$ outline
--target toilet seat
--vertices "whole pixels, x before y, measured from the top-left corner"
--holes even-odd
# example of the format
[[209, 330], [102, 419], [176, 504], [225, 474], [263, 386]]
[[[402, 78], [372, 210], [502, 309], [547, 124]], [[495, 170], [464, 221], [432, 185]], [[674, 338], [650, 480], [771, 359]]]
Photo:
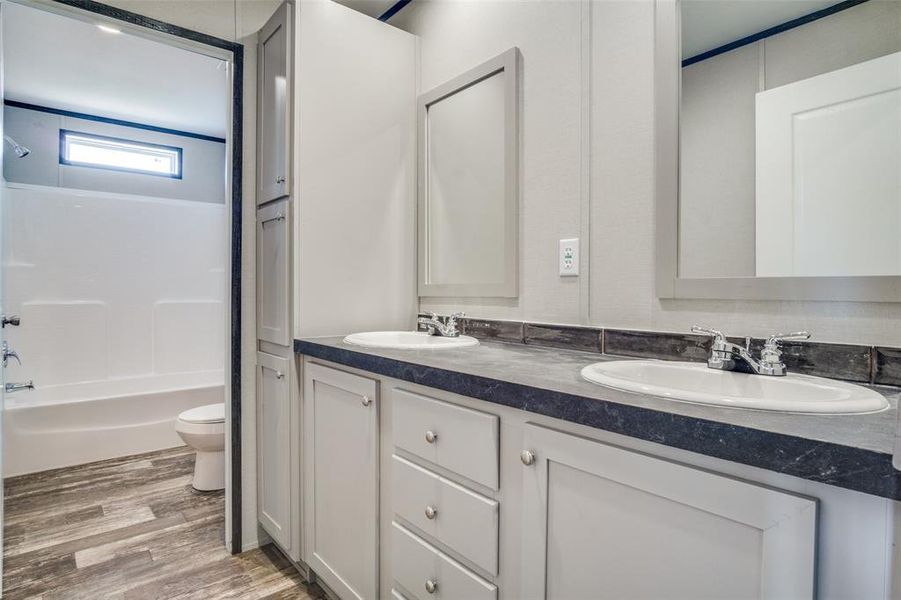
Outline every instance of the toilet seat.
[[224, 409], [224, 403], [218, 403], [198, 407], [182, 412], [177, 419], [186, 423], [199, 424], [203, 424], [224, 423], [225, 418]]

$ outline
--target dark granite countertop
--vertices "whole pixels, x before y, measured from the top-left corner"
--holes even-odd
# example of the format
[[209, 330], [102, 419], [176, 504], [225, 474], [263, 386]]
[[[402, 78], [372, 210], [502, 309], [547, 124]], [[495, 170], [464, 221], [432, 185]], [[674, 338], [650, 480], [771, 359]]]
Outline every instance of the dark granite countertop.
[[341, 337], [295, 339], [295, 352], [394, 378], [694, 452], [883, 497], [901, 500], [901, 474], [892, 467], [900, 389], [889, 387], [871, 387], [886, 396], [892, 406], [886, 411], [865, 415], [802, 415], [704, 406], [607, 388], [582, 380], [579, 370], [587, 364], [620, 358], [588, 352], [495, 342], [483, 342], [478, 347], [438, 350], [394, 350], [365, 348], [344, 343]]

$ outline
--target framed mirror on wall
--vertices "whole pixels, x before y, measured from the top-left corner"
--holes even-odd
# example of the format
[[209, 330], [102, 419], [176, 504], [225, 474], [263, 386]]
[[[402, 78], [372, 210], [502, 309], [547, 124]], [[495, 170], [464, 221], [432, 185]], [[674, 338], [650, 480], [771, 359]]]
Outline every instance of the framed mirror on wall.
[[901, 2], [862, 0], [656, 0], [657, 238], [657, 291], [661, 298], [784, 299], [901, 302]]
[[519, 55], [518, 48], [513, 48], [418, 97], [419, 146], [418, 151], [418, 290], [420, 296], [480, 297], [516, 297], [518, 293], [518, 253]]

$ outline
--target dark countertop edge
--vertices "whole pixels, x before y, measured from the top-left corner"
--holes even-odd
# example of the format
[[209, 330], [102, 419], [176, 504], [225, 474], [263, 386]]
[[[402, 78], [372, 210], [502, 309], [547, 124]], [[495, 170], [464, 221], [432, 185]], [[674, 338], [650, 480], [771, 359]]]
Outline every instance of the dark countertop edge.
[[301, 354], [385, 376], [622, 435], [796, 477], [895, 500], [901, 500], [901, 474], [893, 468], [891, 454], [810, 439], [592, 398], [409, 362], [308, 340], [298, 340], [294, 344], [295, 353]]

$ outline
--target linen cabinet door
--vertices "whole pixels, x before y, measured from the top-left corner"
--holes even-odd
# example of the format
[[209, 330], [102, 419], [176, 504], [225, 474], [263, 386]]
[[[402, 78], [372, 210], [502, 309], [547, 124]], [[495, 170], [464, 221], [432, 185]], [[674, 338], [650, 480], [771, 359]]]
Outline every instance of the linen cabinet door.
[[813, 598], [817, 505], [815, 501], [534, 425], [525, 426], [523, 468], [523, 557], [521, 587], [523, 597], [556, 600], [583, 598], [603, 599], [718, 598]]
[[377, 381], [313, 363], [305, 363], [303, 402], [304, 488], [306, 492], [304, 507], [304, 550], [306, 562], [326, 584], [343, 599], [375, 600], [378, 595], [378, 481], [379, 446]]
[[258, 47], [258, 177], [257, 204], [263, 204], [290, 194], [291, 156], [291, 98], [293, 78], [292, 57], [294, 44], [293, 35], [293, 12], [290, 4], [284, 2], [260, 31]]
[[256, 378], [257, 382], [258, 518], [265, 531], [290, 555], [297, 551], [292, 546], [292, 487], [299, 479], [292, 474], [291, 463], [291, 424], [294, 418], [291, 408], [290, 379], [290, 360], [259, 352], [257, 356]]
[[288, 347], [291, 343], [290, 320], [290, 221], [290, 202], [286, 199], [257, 209], [257, 339]]

